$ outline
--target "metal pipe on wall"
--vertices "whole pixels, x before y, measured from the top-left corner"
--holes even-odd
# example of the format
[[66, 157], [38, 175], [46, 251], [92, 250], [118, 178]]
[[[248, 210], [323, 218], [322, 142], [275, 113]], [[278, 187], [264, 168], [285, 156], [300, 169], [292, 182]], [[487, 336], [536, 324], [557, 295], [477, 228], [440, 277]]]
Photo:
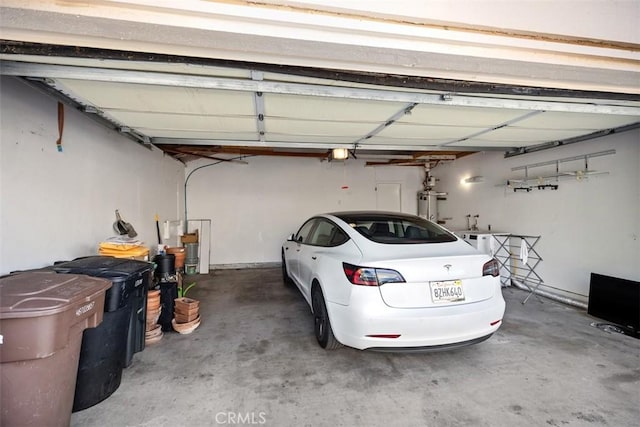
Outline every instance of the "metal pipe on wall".
[[242, 159], [248, 157], [252, 156], [242, 155], [228, 159], [220, 160], [214, 163], [208, 164], [198, 167], [194, 169], [189, 173], [185, 179], [184, 188], [184, 227], [183, 232], [186, 233], [188, 232], [188, 221], [187, 198], [187, 185], [192, 174], [197, 171], [204, 168], [217, 165], [224, 162], [231, 162], [244, 164], [248, 164], [247, 162], [243, 162]]
[[[535, 295], [539, 295], [552, 300], [586, 310], [588, 308], [587, 304], [577, 300], [550, 292], [539, 289], [535, 291]], [[518, 288], [523, 290], [530, 291], [530, 288], [529, 288], [521, 282], [520, 282], [512, 278], [511, 283], [513, 284]]]

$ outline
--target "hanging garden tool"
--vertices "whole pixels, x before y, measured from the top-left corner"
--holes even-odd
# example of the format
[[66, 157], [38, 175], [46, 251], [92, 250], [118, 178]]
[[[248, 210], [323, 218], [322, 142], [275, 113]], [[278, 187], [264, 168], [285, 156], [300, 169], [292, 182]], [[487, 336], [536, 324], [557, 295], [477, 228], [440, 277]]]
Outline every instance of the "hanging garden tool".
[[58, 102], [57, 113], [58, 111], [58, 124], [59, 136], [56, 142], [57, 151], [59, 152], [63, 152], [62, 139], [64, 127], [64, 106], [65, 105], [60, 102]]
[[116, 216], [116, 220], [113, 225], [114, 229], [118, 234], [123, 235], [128, 235], [128, 237], [133, 238], [137, 236], [137, 233], [131, 224], [124, 221], [121, 217], [118, 210], [115, 211]]
[[155, 219], [157, 234], [158, 241], [158, 245], [161, 245], [162, 243], [161, 235], [159, 225], [159, 218], [158, 214], [155, 214]]

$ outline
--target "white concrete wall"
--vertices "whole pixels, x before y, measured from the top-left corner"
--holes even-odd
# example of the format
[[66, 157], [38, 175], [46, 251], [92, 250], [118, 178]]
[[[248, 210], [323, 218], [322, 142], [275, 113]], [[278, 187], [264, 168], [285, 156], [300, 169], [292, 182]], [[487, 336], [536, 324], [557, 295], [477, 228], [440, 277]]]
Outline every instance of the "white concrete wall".
[[[589, 290], [589, 273], [594, 272], [640, 281], [640, 143], [640, 130], [629, 132], [553, 149], [507, 159], [501, 153], [489, 152], [475, 154], [446, 165], [435, 167], [432, 174], [440, 179], [436, 189], [449, 192], [448, 199], [440, 205], [440, 216], [454, 218], [445, 225], [453, 230], [466, 228], [465, 214], [480, 214], [479, 227], [486, 229], [490, 223], [492, 230], [521, 234], [542, 236], [537, 248], [544, 259], [537, 270], [552, 291], [566, 291], [567, 295], [585, 301]], [[519, 193], [499, 185], [509, 178], [523, 177], [523, 171], [511, 172], [513, 167], [597, 152], [615, 148], [616, 154], [589, 160], [589, 167], [598, 171], [608, 171], [609, 175], [591, 176], [588, 180], [562, 179], [558, 191], [536, 190], [529, 193]], [[478, 175], [485, 177], [485, 183], [461, 185], [460, 179]], [[560, 165], [560, 171], [582, 169], [583, 162], [573, 162]], [[532, 168], [530, 177], [552, 172], [553, 168]]]
[[[197, 171], [190, 178], [187, 189], [189, 218], [212, 218], [212, 245], [210, 263], [214, 265], [274, 262], [279, 262], [282, 242], [301, 225], [304, 220], [315, 214], [335, 211], [376, 208], [376, 183], [401, 183], [401, 211], [417, 214], [417, 193], [424, 178], [421, 168], [399, 167], [365, 167], [363, 161], [350, 159], [346, 163], [321, 161], [317, 159], [261, 157], [250, 157], [245, 159], [249, 165], [223, 163]], [[203, 161], [189, 165], [188, 172], [207, 163]]]
[[98, 243], [103, 239], [113, 235], [114, 210], [119, 209], [125, 220], [131, 223], [139, 234], [139, 238], [153, 247], [157, 242], [154, 218], [156, 211], [162, 219], [175, 218], [182, 210], [182, 185], [184, 178], [184, 166], [156, 149], [150, 151], [85, 117], [70, 107], [65, 107], [65, 121], [62, 154], [56, 151], [56, 141], [58, 137], [57, 102], [17, 80], [3, 77], [0, 84], [0, 123], [1, 127], [0, 172], [0, 275], [14, 270], [40, 267], [53, 262], [96, 253]]

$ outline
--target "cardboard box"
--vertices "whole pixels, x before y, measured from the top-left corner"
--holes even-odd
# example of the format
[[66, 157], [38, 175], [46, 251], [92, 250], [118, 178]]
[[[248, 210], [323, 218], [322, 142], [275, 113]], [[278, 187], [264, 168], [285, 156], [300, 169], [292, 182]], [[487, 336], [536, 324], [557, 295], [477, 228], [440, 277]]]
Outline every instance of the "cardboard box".
[[181, 235], [181, 240], [182, 244], [189, 243], [196, 243], [199, 241], [198, 237], [198, 230], [195, 230], [195, 233], [187, 233], [182, 236]]

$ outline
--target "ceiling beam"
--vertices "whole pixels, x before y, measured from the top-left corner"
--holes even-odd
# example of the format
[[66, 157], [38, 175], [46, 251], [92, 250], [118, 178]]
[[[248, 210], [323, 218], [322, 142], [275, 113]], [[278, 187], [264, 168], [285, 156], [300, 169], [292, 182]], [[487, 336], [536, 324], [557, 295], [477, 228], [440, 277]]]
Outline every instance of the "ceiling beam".
[[226, 159], [205, 155], [193, 151], [193, 150], [182, 148], [171, 148], [164, 146], [161, 147], [162, 151], [174, 154], [189, 155], [201, 158], [225, 162], [237, 162], [237, 160], [230, 159]]
[[351, 99], [398, 102], [463, 107], [499, 108], [581, 113], [628, 115], [640, 116], [640, 106], [615, 105], [603, 99], [601, 104], [594, 103], [539, 101], [527, 99], [502, 98], [448, 94], [432, 94], [379, 89], [370, 89], [271, 81], [262, 81], [180, 74], [107, 69], [3, 61], [0, 68], [0, 74], [5, 75], [51, 79], [76, 79], [92, 81], [185, 87], [208, 89], [243, 91]]
[[212, 157], [206, 154], [229, 154], [253, 156], [268, 156], [291, 157], [311, 158], [324, 159], [329, 158], [329, 153], [324, 151], [322, 152], [305, 152], [277, 151], [270, 148], [248, 147], [231, 147], [209, 146], [193, 146], [176, 145], [174, 146], [162, 145], [157, 146], [165, 152], [189, 155], [216, 160], [229, 161], [229, 159], [225, 159]]
[[[212, 145], [257, 147], [267, 148], [302, 149], [328, 149], [341, 148], [352, 149], [352, 143], [329, 143], [311, 142], [303, 143], [299, 142], [277, 141], [270, 141], [266, 142], [242, 140], [223, 140], [201, 139], [158, 138], [157, 138], [153, 138], [152, 143], [160, 147], [164, 144], [179, 144], [211, 146]], [[357, 148], [361, 150], [382, 151], [386, 150], [393, 151], [450, 151], [453, 149], [461, 151], [469, 151], [473, 152], [482, 151], [503, 151], [518, 148], [510, 146], [490, 147], [442, 147], [435, 145], [407, 145], [362, 144]]]
[[448, 162], [456, 160], [457, 156], [449, 156], [445, 159], [435, 159], [431, 160], [427, 159], [423, 160], [390, 160], [386, 162], [378, 161], [367, 161], [365, 166], [394, 166], [417, 167], [427, 167], [429, 164], [429, 167], [434, 167], [437, 163], [446, 161]]
[[438, 151], [436, 155], [434, 151], [417, 152], [412, 155], [414, 159], [439, 160], [448, 160], [449, 156], [454, 156], [457, 158], [463, 157], [475, 153], [475, 151], [459, 151]]

